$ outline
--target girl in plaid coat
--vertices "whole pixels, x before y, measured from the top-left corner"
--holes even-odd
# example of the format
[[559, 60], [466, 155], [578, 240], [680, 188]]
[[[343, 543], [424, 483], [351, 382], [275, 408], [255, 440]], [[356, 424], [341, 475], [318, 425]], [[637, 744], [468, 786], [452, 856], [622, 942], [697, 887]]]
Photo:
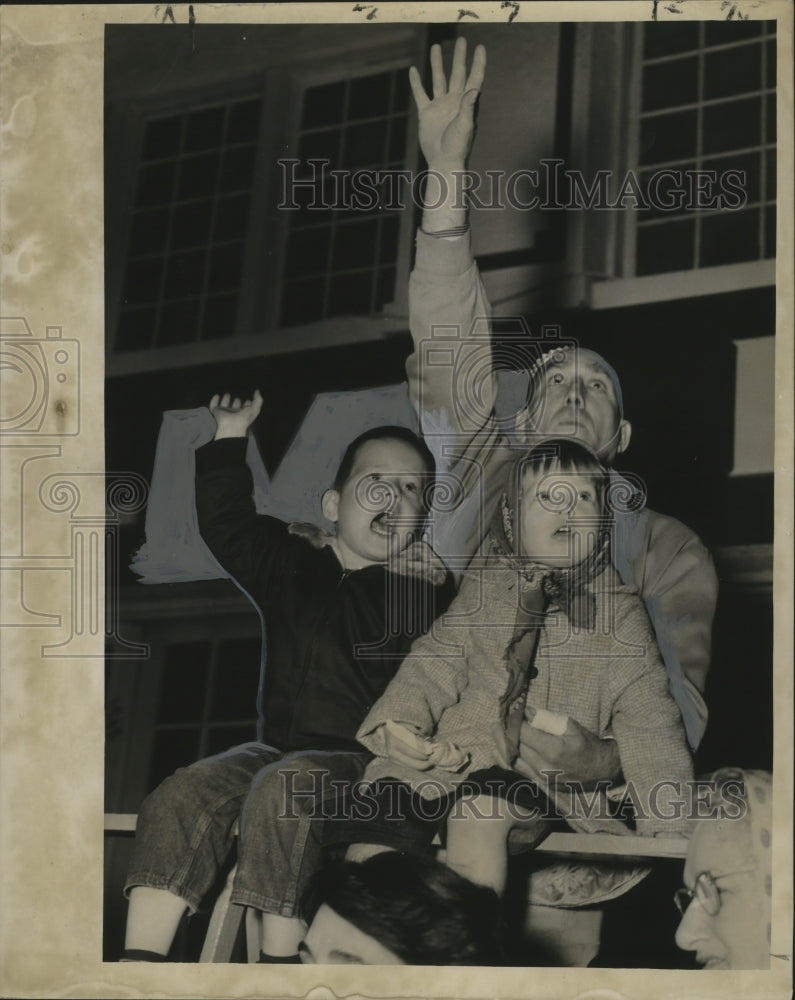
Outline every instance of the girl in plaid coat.
[[[562, 732], [570, 718], [603, 738], [615, 738], [637, 833], [673, 835], [687, 831], [681, 805], [693, 769], [680, 712], [669, 692], [667, 676], [645, 608], [635, 589], [622, 584], [609, 559], [609, 477], [593, 453], [572, 438], [544, 441], [519, 458], [494, 514], [484, 556], [474, 559], [448, 612], [413, 648], [381, 698], [373, 706], [356, 736], [375, 756], [363, 776], [381, 804], [376, 822], [364, 824], [359, 841], [409, 849], [429, 844], [443, 818], [446, 822], [446, 861], [457, 872], [500, 893], [505, 887], [508, 833], [516, 826], [531, 827], [542, 840], [554, 818], [584, 832], [631, 832], [612, 807], [602, 783], [590, 790], [554, 782], [554, 776], [538, 773], [531, 780], [515, 771], [522, 718], [550, 732]], [[387, 797], [392, 811], [385, 819]]]

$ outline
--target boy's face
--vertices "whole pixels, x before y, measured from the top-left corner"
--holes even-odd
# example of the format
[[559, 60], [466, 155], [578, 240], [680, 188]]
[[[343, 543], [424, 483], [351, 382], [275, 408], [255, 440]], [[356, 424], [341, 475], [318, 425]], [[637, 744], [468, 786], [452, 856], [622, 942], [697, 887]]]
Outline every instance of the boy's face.
[[398, 554], [416, 537], [422, 526], [426, 515], [422, 492], [429, 476], [421, 455], [406, 442], [396, 439], [367, 440], [357, 451], [350, 475], [340, 491], [330, 490], [323, 497], [323, 514], [336, 524], [336, 541], [346, 568], [357, 569], [370, 564], [386, 562], [389, 556]]
[[553, 471], [539, 474], [529, 469], [522, 478], [522, 491], [518, 512], [519, 520], [518, 533], [522, 554], [545, 564], [556, 567], [570, 567], [586, 559], [595, 549], [599, 524], [602, 514], [599, 494], [595, 480], [586, 474]]

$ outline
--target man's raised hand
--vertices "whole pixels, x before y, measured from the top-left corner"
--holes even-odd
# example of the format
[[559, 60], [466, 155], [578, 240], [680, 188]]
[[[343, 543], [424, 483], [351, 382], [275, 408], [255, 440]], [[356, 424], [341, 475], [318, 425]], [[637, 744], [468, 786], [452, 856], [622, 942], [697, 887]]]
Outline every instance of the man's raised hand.
[[481, 45], [476, 46], [469, 74], [466, 74], [466, 40], [460, 36], [456, 41], [449, 81], [445, 78], [440, 45], [433, 45], [430, 53], [433, 99], [429, 98], [422, 84], [418, 70], [413, 65], [409, 72], [409, 80], [418, 112], [418, 126], [420, 146], [430, 169], [440, 172], [465, 169], [474, 134], [474, 106], [483, 83], [486, 61], [485, 48]]
[[261, 411], [263, 399], [258, 388], [251, 399], [243, 401], [236, 397], [232, 399], [229, 393], [214, 395], [207, 406], [218, 424], [214, 440], [225, 438], [245, 437], [249, 428]]

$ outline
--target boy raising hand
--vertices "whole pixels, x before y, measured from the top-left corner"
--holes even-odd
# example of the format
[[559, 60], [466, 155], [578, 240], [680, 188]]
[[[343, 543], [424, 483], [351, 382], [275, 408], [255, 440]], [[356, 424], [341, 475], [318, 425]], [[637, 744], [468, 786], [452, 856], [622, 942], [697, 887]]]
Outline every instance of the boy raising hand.
[[252, 476], [245, 461], [246, 437], [264, 402], [257, 391], [250, 400], [215, 395], [209, 405], [218, 426], [214, 440], [196, 451], [196, 502], [200, 532], [215, 557], [260, 609], [267, 632], [267, 664], [258, 695], [264, 722], [261, 738], [179, 770], [145, 798], [139, 813], [135, 846], [125, 889], [130, 899], [124, 957], [129, 960], [165, 960], [182, 914], [197, 908], [233, 848], [238, 827], [237, 868], [231, 900], [262, 913], [261, 961], [295, 962], [304, 927], [296, 913], [303, 889], [320, 860], [320, 826], [316, 810], [336, 782], [355, 782], [369, 759], [354, 737], [367, 712], [383, 692], [415, 638], [427, 630], [453, 594], [443, 565], [420, 538], [435, 470], [433, 457], [416, 435], [402, 427], [379, 427], [361, 434], [346, 450], [331, 488], [322, 497], [322, 510], [336, 528], [331, 536], [310, 525], [290, 525], [255, 512]]

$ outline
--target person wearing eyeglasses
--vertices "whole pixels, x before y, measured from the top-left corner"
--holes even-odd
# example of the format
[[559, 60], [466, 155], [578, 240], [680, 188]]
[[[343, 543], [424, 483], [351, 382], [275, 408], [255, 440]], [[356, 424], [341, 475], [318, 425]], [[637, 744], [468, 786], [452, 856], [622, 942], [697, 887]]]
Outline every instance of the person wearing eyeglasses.
[[744, 970], [769, 968], [770, 958], [771, 908], [772, 883], [771, 862], [772, 776], [766, 772], [724, 768], [712, 775], [715, 785], [709, 805], [714, 818], [698, 819], [690, 840], [684, 871], [684, 887], [675, 892], [674, 901], [682, 916], [674, 939], [681, 949], [695, 952], [696, 961], [707, 970], [720, 969]]

